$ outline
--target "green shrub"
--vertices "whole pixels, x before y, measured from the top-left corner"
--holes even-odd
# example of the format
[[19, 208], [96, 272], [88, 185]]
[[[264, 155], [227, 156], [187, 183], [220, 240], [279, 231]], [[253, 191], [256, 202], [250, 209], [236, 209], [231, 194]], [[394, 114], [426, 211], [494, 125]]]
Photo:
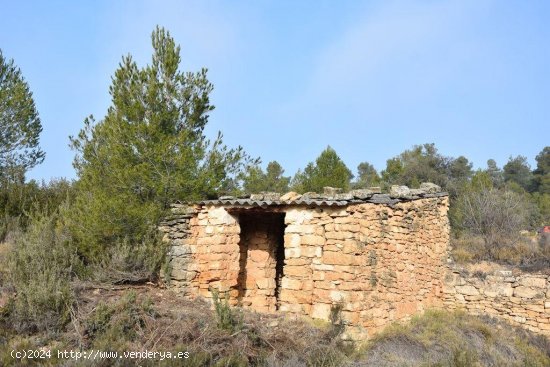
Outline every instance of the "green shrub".
[[220, 329], [228, 331], [231, 333], [241, 330], [243, 326], [243, 316], [241, 312], [237, 309], [233, 309], [229, 306], [227, 295], [224, 299], [220, 299], [218, 290], [214, 289], [211, 291], [217, 319], [217, 324]]
[[4, 241], [9, 234], [19, 228], [26, 229], [34, 215], [51, 214], [57, 210], [60, 205], [73, 196], [72, 182], [62, 179], [47, 182], [43, 181], [39, 183], [33, 180], [27, 183], [19, 182], [0, 182], [0, 241]]
[[92, 276], [96, 281], [112, 283], [118, 284], [123, 283], [134, 283], [157, 280], [161, 268], [166, 262], [167, 244], [161, 240], [160, 236], [156, 230], [152, 230], [139, 242], [133, 244], [127, 239], [114, 243], [109, 247], [105, 249], [105, 253], [94, 263], [90, 265]]
[[67, 232], [58, 214], [54, 213], [50, 215], [34, 215], [26, 232], [15, 238], [13, 248], [9, 255], [8, 266], [8, 273], [9, 281], [17, 293], [10, 317], [14, 327], [18, 330], [59, 330], [70, 318], [69, 312], [73, 302], [73, 293], [69, 282], [75, 271], [77, 263], [70, 236]]

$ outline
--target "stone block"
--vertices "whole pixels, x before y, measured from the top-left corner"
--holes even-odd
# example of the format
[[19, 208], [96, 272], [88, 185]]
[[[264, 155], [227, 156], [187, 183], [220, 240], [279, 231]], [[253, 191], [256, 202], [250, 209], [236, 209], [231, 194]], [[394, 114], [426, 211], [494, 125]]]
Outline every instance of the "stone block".
[[302, 307], [300, 304], [286, 303], [281, 302], [281, 304], [279, 308], [280, 311], [285, 312], [299, 314], [303, 313], [302, 312]]
[[410, 193], [410, 189], [406, 186], [404, 186], [392, 185], [389, 193], [391, 198], [402, 198], [406, 197], [411, 194]]
[[351, 190], [350, 193], [355, 199], [360, 199], [362, 200], [370, 198], [375, 193], [373, 190], [365, 189], [358, 189], [354, 190]]
[[219, 225], [233, 225], [237, 224], [237, 223], [236, 219], [232, 216], [222, 207], [217, 207], [219, 208], [214, 208], [208, 211], [208, 221], [210, 224]]
[[455, 288], [457, 292], [458, 293], [463, 295], [472, 296], [479, 295], [479, 293], [478, 289], [471, 285], [464, 285], [462, 286], [456, 286]]
[[432, 183], [426, 182], [425, 183], [421, 183], [420, 188], [420, 190], [424, 191], [424, 192], [429, 194], [434, 193], [438, 193], [442, 191], [440, 186], [437, 185]]
[[268, 279], [260, 279], [256, 280], [256, 284], [259, 289], [275, 289], [275, 280], [270, 278], [266, 278]]
[[510, 283], [505, 283], [503, 284], [499, 284], [496, 286], [496, 290], [497, 290], [499, 296], [510, 297], [513, 295], [513, 291], [512, 284]]
[[302, 236], [301, 237], [301, 244], [304, 245], [323, 246], [325, 243], [325, 239], [323, 236], [317, 235], [304, 235]]
[[301, 255], [301, 248], [288, 248], [284, 250], [285, 254], [285, 258], [299, 258]]
[[330, 271], [334, 270], [334, 265], [322, 264], [314, 264], [313, 266], [312, 264], [312, 269], [317, 271], [318, 272]]
[[292, 191], [285, 194], [280, 197], [280, 201], [292, 201], [300, 199], [302, 196], [302, 195]]
[[270, 255], [267, 250], [250, 249], [248, 251], [248, 260], [251, 261], [255, 262], [264, 263], [270, 258]]
[[285, 261], [285, 266], [294, 266], [311, 265], [312, 261], [312, 259], [300, 257], [296, 258], [286, 258]]
[[170, 249], [169, 256], [176, 257], [180, 257], [189, 255], [193, 252], [191, 246], [185, 245], [180, 245], [178, 246], [172, 246]]
[[332, 290], [329, 294], [330, 300], [334, 302], [342, 302], [345, 300], [346, 296], [346, 295], [344, 292], [336, 290]]
[[519, 286], [515, 288], [514, 287], [513, 295], [516, 297], [526, 298], [529, 299], [534, 298], [538, 296], [542, 296], [542, 294], [540, 290], [539, 290], [524, 286]]
[[326, 186], [328, 187], [323, 187], [323, 195], [327, 196], [331, 196], [333, 197], [337, 195], [337, 194], [341, 194], [343, 191], [343, 189], [341, 188], [330, 187]]
[[301, 240], [302, 236], [300, 234], [296, 233], [292, 233], [290, 234], [285, 234], [284, 237], [284, 241], [285, 247], [289, 248], [292, 247], [299, 247], [301, 244]]
[[300, 290], [302, 287], [302, 282], [298, 280], [284, 276], [281, 282], [281, 286], [283, 289], [296, 290]]
[[295, 233], [302, 235], [307, 234], [314, 234], [315, 232], [316, 226], [314, 225], [306, 225], [290, 224], [286, 226], [285, 232], [286, 234]]
[[291, 209], [286, 211], [285, 218], [285, 223], [289, 225], [300, 225], [306, 222], [308, 222], [313, 218], [313, 214], [311, 210], [297, 209]]
[[320, 303], [312, 305], [311, 313], [311, 317], [314, 318], [326, 320], [329, 320], [331, 305], [322, 303]]
[[312, 273], [312, 269], [308, 266], [286, 266], [284, 272], [285, 275], [288, 276], [303, 278], [307, 278], [311, 277]]
[[281, 292], [280, 299], [281, 303], [285, 303], [306, 304], [312, 304], [312, 293], [301, 290], [295, 290], [283, 289]]
[[321, 261], [325, 264], [332, 265], [356, 265], [361, 258], [356, 257], [353, 255], [345, 254], [337, 252], [330, 252], [324, 251]]
[[546, 288], [546, 279], [541, 277], [524, 277], [519, 280], [519, 282], [522, 286], [531, 287], [542, 288]]
[[310, 258], [313, 257], [321, 257], [322, 253], [322, 248], [320, 247], [306, 246], [308, 247], [303, 247], [301, 248], [301, 252], [302, 256]]

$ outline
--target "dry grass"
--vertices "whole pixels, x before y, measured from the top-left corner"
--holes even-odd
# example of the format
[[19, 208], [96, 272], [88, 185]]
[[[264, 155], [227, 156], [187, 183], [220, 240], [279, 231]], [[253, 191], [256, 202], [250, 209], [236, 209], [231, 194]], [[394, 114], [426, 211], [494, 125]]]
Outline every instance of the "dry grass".
[[548, 339], [511, 326], [488, 317], [479, 317], [468, 315], [462, 312], [428, 311], [424, 315], [416, 317], [409, 323], [405, 325], [396, 324], [389, 327], [368, 344], [362, 362], [356, 365], [367, 366], [525, 366], [550, 366], [550, 343]]
[[[264, 366], [268, 367], [359, 366], [418, 366], [511, 365], [550, 366], [550, 346], [546, 340], [489, 319], [470, 316], [459, 313], [429, 312], [406, 325], [393, 325], [364, 347], [355, 349], [335, 338], [330, 323], [319, 327], [303, 319], [244, 311], [242, 323], [238, 330], [227, 331], [219, 327], [215, 313], [206, 302], [183, 300], [169, 291], [153, 286], [104, 286], [80, 282], [75, 288], [77, 301], [72, 320], [63, 332], [56, 334], [44, 332], [32, 335], [18, 335], [5, 324], [0, 329], [0, 365], [13, 366], [19, 365], [8, 356], [10, 348], [40, 348], [82, 350], [94, 349], [111, 350], [187, 351], [191, 354], [183, 366]], [[123, 360], [88, 363], [81, 361], [69, 366], [181, 366], [182, 360]], [[50, 365], [67, 365], [65, 361], [51, 359]]]
[[[353, 351], [334, 337], [330, 327], [316, 328], [300, 318], [287, 318], [280, 315], [267, 315], [247, 311], [243, 313], [242, 326], [237, 330], [226, 330], [219, 327], [215, 313], [208, 304], [199, 300], [193, 301], [182, 300], [171, 292], [151, 286], [100, 286], [96, 284], [82, 283], [76, 287], [77, 302], [72, 321], [61, 334], [19, 336], [13, 331], [6, 339], [5, 348], [0, 347], [0, 365], [8, 363], [10, 359], [6, 354], [7, 350], [24, 344], [29, 347], [41, 347], [78, 350], [81, 346], [84, 350], [93, 349], [121, 351], [127, 350], [188, 351], [192, 357], [185, 361], [187, 366], [328, 366], [333, 367], [345, 365]], [[158, 366], [160, 361], [136, 360], [134, 365], [147, 366]], [[164, 361], [159, 365], [180, 366], [182, 361]], [[76, 365], [98, 365], [82, 362]], [[127, 360], [119, 365], [130, 365]]]

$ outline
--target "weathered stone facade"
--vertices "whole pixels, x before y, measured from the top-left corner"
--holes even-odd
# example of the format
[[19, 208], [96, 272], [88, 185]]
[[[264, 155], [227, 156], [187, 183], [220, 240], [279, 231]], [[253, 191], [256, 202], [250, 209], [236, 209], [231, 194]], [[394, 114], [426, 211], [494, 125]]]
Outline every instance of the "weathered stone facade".
[[474, 269], [467, 267], [451, 266], [447, 275], [443, 291], [445, 307], [449, 309], [464, 309], [473, 314], [487, 314], [527, 328], [532, 331], [550, 336], [550, 275], [539, 273], [524, 273], [518, 270], [490, 264], [485, 267], [477, 266], [481, 269]]
[[185, 296], [210, 298], [212, 288], [228, 294], [230, 302], [264, 312], [278, 311], [328, 320], [332, 306], [341, 303], [343, 307], [342, 315], [348, 326], [348, 336], [355, 338], [369, 336], [393, 321], [405, 319], [427, 308], [443, 306], [442, 288], [447, 268], [449, 235], [448, 198], [433, 185], [423, 185], [421, 190], [411, 190], [405, 187], [396, 187], [388, 194], [381, 194], [373, 190], [363, 190], [347, 193], [329, 190], [323, 195], [313, 193], [278, 196], [262, 195], [245, 199], [225, 198], [188, 205], [178, 204], [173, 206], [173, 215], [160, 226], [170, 243], [171, 287]]

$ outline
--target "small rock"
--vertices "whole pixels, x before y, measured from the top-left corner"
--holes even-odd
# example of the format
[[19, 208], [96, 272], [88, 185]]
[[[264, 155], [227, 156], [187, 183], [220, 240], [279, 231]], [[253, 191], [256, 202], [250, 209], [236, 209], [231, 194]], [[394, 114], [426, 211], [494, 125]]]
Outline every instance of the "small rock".
[[282, 201], [292, 201], [300, 199], [303, 196], [295, 192], [291, 191], [281, 196], [280, 199]]
[[223, 196], [219, 197], [219, 200], [233, 200], [236, 198], [233, 196]]
[[340, 193], [335, 195], [334, 198], [336, 200], [348, 201], [353, 199], [353, 195], [349, 193]]
[[406, 186], [402, 186], [395, 185], [391, 186], [389, 194], [390, 194], [390, 197], [397, 198], [402, 198], [407, 197], [410, 193], [410, 189]]
[[356, 199], [360, 199], [362, 200], [370, 198], [374, 193], [372, 190], [368, 189], [355, 189], [357, 190], [352, 190], [348, 193], [351, 195]]
[[302, 195], [302, 199], [307, 199], [314, 200], [323, 199], [325, 198], [321, 195], [315, 192], [307, 192]]
[[326, 196], [336, 196], [337, 194], [341, 194], [343, 190], [341, 189], [343, 188], [325, 187], [323, 189], [323, 194]]
[[519, 280], [519, 281], [521, 285], [530, 287], [541, 288], [546, 288], [546, 279], [542, 278], [534, 277], [525, 277]]
[[515, 297], [530, 298], [540, 297], [541, 296], [541, 292], [532, 288], [524, 286], [519, 286], [514, 289], [513, 294]]
[[420, 190], [424, 191], [424, 192], [429, 194], [433, 193], [437, 193], [441, 192], [441, 187], [433, 183], [427, 182], [423, 183], [421, 183], [420, 188]]
[[262, 193], [264, 196], [263, 200], [268, 201], [279, 201], [281, 196], [281, 194], [276, 192], [262, 192]]
[[250, 196], [250, 200], [259, 201], [264, 200], [264, 195], [260, 193], [255, 193], [257, 194], [251, 194]]
[[459, 294], [470, 296], [472, 296], [479, 295], [479, 291], [474, 286], [468, 285], [465, 285], [461, 286], [456, 286], [455, 288]]
[[423, 190], [419, 189], [410, 189], [410, 191], [409, 195], [412, 196], [420, 196], [425, 194], [425, 192]]

